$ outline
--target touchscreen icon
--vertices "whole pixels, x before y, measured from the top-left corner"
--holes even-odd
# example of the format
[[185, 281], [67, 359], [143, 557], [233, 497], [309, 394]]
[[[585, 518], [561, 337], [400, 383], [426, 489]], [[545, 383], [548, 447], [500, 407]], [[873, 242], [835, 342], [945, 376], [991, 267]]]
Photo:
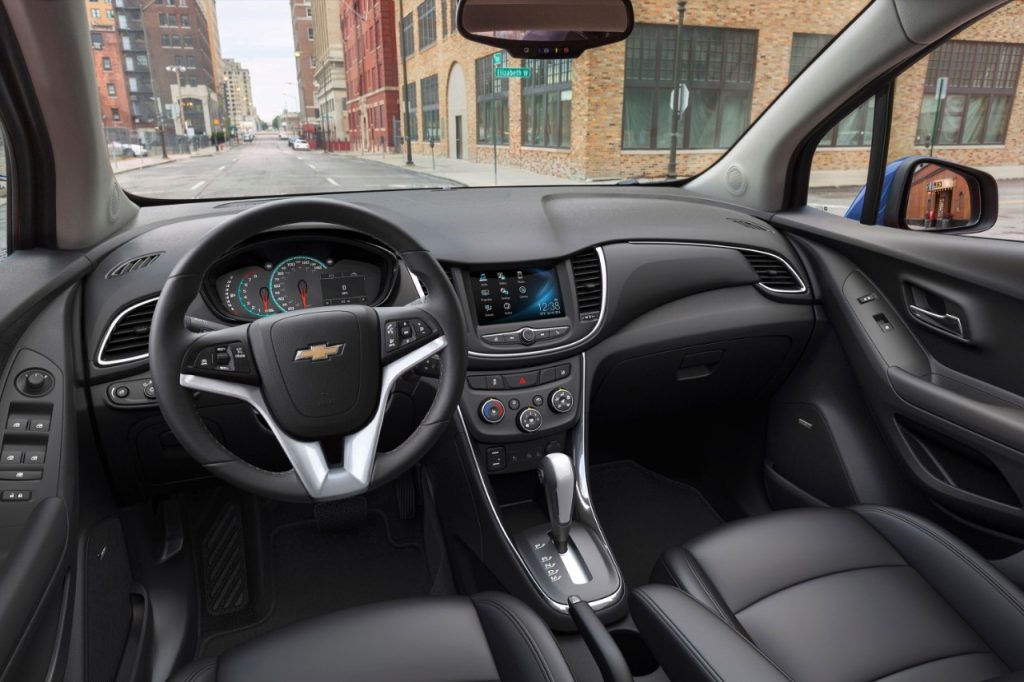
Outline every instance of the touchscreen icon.
[[480, 273], [479, 277], [479, 281], [482, 282], [486, 282], [487, 278], [486, 273]]
[[521, 286], [517, 289], [521, 295], [525, 295], [527, 293], [527, 289], [526, 286]]
[[480, 294], [485, 297], [490, 296], [490, 290], [488, 289], [481, 289]]
[[500, 291], [501, 296], [506, 297], [510, 295], [510, 290], [506, 287], [502, 287], [501, 286]]
[[502, 272], [498, 272], [497, 275], [497, 279], [501, 281], [505, 281], [506, 277], [504, 273]]
[[503, 308], [507, 311], [511, 309], [511, 305], [508, 301], [503, 304]]

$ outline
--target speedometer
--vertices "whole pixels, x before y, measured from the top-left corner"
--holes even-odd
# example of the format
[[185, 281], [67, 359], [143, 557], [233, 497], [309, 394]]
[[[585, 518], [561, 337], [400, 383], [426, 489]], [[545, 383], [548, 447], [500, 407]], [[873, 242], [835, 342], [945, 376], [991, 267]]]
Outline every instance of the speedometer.
[[223, 281], [221, 295], [228, 309], [231, 313], [240, 317], [262, 317], [274, 314], [278, 312], [277, 308], [272, 304], [269, 286], [269, 273], [259, 267], [231, 273]]
[[322, 298], [319, 272], [327, 269], [327, 265], [318, 259], [307, 256], [296, 256], [284, 260], [275, 267], [270, 277], [270, 292], [273, 302], [280, 311], [299, 310], [320, 305]]

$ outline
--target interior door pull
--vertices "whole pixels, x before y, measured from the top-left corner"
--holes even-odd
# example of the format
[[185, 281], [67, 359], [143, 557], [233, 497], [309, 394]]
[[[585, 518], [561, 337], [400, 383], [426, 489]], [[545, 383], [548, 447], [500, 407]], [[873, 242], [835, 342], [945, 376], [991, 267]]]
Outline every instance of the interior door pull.
[[961, 339], [965, 339], [964, 331], [964, 327], [960, 317], [947, 313], [940, 314], [914, 304], [909, 304], [909, 311], [916, 319], [925, 324]]

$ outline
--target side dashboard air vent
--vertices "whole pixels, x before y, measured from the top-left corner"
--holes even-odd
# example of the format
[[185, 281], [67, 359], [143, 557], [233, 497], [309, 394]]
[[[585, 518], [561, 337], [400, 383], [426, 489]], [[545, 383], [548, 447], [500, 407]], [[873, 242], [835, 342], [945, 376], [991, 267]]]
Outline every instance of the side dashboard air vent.
[[799, 294], [807, 291], [806, 286], [790, 265], [783, 258], [768, 253], [755, 251], [743, 250], [743, 254], [755, 272], [758, 278], [757, 285], [769, 292], [789, 294]]
[[130, 259], [118, 264], [106, 274], [106, 279], [116, 278], [147, 267], [156, 261], [160, 256], [162, 252], [157, 252]]
[[102, 340], [98, 357], [98, 365], [109, 366], [148, 358], [150, 328], [157, 300], [153, 298], [138, 302], [126, 308], [112, 320]]
[[734, 218], [728, 218], [730, 221], [740, 225], [749, 229], [753, 229], [768, 232], [772, 231], [767, 226], [751, 220]]
[[570, 263], [575, 283], [575, 291], [577, 300], [580, 322], [593, 322], [599, 319], [601, 312], [603, 293], [603, 278], [601, 260], [596, 250], [590, 250], [572, 256]]

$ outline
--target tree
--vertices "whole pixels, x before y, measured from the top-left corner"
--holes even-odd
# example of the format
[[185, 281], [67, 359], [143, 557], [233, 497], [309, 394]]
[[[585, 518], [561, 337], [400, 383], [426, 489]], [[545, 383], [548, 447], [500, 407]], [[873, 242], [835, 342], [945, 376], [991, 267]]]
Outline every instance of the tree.
[[281, 119], [280, 115], [278, 115], [273, 118], [271, 125], [271, 127], [275, 129], [275, 130], [279, 130], [280, 128]]

